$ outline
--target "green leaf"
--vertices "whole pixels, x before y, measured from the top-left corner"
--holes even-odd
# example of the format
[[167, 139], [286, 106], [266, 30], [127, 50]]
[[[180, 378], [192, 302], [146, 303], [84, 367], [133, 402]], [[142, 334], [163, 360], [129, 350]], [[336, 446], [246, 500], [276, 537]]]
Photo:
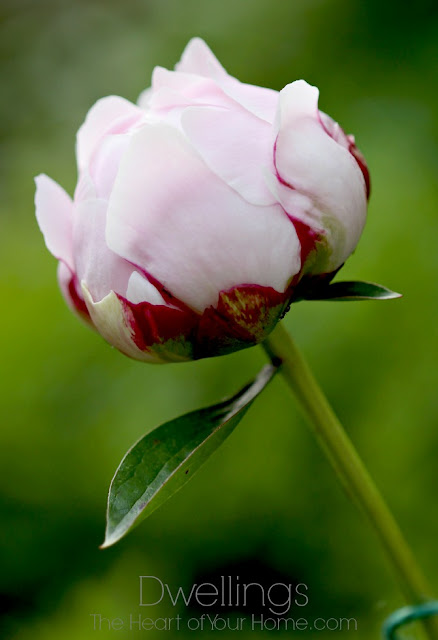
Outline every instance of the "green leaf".
[[381, 285], [369, 282], [353, 281], [346, 281], [342, 282], [337, 282], [316, 288], [303, 293], [302, 298], [308, 300], [324, 300], [345, 301], [368, 300], [384, 300], [400, 298], [401, 294], [395, 292]]
[[163, 424], [141, 438], [127, 453], [121, 462], [112, 481], [109, 491], [105, 540], [101, 548], [109, 547], [119, 540], [183, 486], [231, 433], [243, 417], [254, 400], [274, 376], [278, 368], [272, 365], [266, 365], [254, 381], [245, 387], [233, 397], [211, 407], [197, 410]]

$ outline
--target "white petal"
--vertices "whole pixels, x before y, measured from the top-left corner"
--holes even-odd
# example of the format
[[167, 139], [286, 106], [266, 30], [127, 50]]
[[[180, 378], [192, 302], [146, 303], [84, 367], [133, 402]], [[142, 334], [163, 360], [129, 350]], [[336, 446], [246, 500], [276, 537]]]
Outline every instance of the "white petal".
[[92, 297], [85, 283], [83, 281], [82, 288], [85, 301], [92, 320], [97, 329], [105, 340], [125, 354], [135, 359], [150, 362], [162, 362], [159, 358], [138, 348], [133, 339], [133, 332], [129, 325], [129, 318], [127, 315], [127, 310], [114, 292], [112, 291], [99, 302], [94, 302]]
[[65, 191], [57, 183], [47, 176], [42, 174], [35, 178], [36, 186], [37, 187], [35, 197], [36, 215], [39, 226], [44, 236], [47, 248], [57, 258], [62, 260], [71, 268], [73, 268], [72, 245], [72, 215], [73, 205], [71, 199]]
[[265, 207], [250, 205], [211, 172], [180, 133], [164, 125], [146, 126], [133, 136], [122, 161], [109, 204], [107, 223], [107, 243], [112, 250], [142, 268], [157, 279], [174, 295], [197, 311], [201, 311], [217, 302], [219, 292], [240, 284], [257, 284], [284, 291], [290, 279], [300, 269], [300, 246], [294, 227], [279, 205]]
[[148, 302], [154, 305], [163, 305], [167, 306], [166, 303], [156, 287], [135, 270], [131, 275], [128, 284], [126, 298], [132, 303], [136, 304], [144, 302]]
[[301, 118], [310, 118], [318, 120], [318, 102], [319, 92], [318, 88], [309, 84], [303, 80], [298, 80], [286, 86], [280, 93], [278, 109], [279, 121], [279, 125], [283, 128], [287, 128], [295, 125], [297, 121], [299, 122]]

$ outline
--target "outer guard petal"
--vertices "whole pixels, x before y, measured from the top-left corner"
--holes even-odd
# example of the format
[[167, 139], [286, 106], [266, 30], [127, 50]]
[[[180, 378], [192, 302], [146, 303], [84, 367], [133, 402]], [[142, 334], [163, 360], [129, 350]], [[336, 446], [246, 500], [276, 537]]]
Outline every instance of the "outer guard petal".
[[107, 244], [113, 251], [152, 275], [173, 295], [198, 312], [218, 302], [218, 291], [227, 290], [243, 282], [274, 288], [278, 291], [284, 291], [301, 266], [299, 241], [293, 225], [279, 205], [264, 207], [249, 204], [209, 170], [206, 165], [180, 133], [164, 125], [152, 125], [145, 127], [134, 136], [123, 158], [109, 204], [107, 223]]
[[193, 359], [193, 341], [194, 329], [198, 320], [198, 316], [189, 310], [174, 308], [162, 305], [154, 305], [147, 302], [136, 304], [131, 303], [125, 298], [116, 294], [112, 291], [99, 302], [95, 303], [92, 298], [84, 281], [82, 287], [85, 300], [91, 317], [96, 327], [105, 340], [131, 358], [143, 361], [157, 363], [186, 361]]
[[[289, 192], [292, 203], [295, 192], [306, 196], [311, 203], [311, 208], [303, 212], [301, 219], [309, 225], [309, 220], [314, 219], [316, 231], [325, 230], [331, 253], [325, 264], [319, 266], [327, 272], [337, 269], [353, 251], [359, 239], [365, 223], [367, 202], [364, 176], [356, 160], [350, 152], [328, 135], [321, 123], [317, 108], [318, 91], [303, 81], [296, 81], [281, 91], [279, 118], [279, 131], [276, 146], [275, 162], [281, 190]], [[300, 219], [299, 208], [293, 213], [289, 210], [286, 197], [281, 199], [283, 205], [289, 213]]]
[[94, 302], [87, 288], [86, 284], [82, 281], [82, 289], [85, 301], [92, 320], [98, 331], [108, 343], [114, 346], [127, 356], [139, 360], [150, 362], [161, 361], [148, 352], [140, 350], [133, 339], [132, 320], [127, 314], [126, 307], [123, 301], [112, 291], [104, 298], [98, 302]]
[[73, 205], [71, 200], [67, 193], [54, 181], [46, 175], [41, 174], [35, 180], [37, 187], [35, 197], [36, 215], [39, 226], [44, 236], [47, 248], [57, 258], [64, 261], [71, 268], [73, 268], [72, 245], [72, 213]]
[[70, 309], [75, 313], [88, 325], [94, 327], [84, 300], [82, 294], [77, 277], [65, 263], [59, 260], [57, 273], [59, 286], [64, 297]]
[[282, 316], [286, 313], [291, 292], [289, 290], [282, 294], [269, 287], [242, 285], [220, 293], [217, 308], [210, 307], [205, 310], [201, 318], [197, 333], [196, 347], [194, 357], [198, 359], [211, 356], [222, 355], [252, 346], [261, 342], [267, 337]]
[[184, 361], [222, 355], [253, 346], [264, 340], [287, 310], [292, 288], [281, 295], [271, 288], [244, 285], [220, 293], [217, 308], [210, 307], [200, 316], [182, 305], [178, 308], [165, 305], [156, 305], [146, 302], [135, 304], [112, 292], [98, 303], [94, 303], [86, 286], [82, 283], [85, 300], [92, 319], [97, 329], [106, 340], [126, 355], [138, 360], [159, 363]]
[[189, 309], [185, 308], [170, 307], [166, 305], [155, 305], [145, 302], [134, 304], [125, 299], [121, 299], [132, 331], [132, 339], [141, 351], [150, 353], [158, 360], [164, 362], [180, 362], [194, 359], [194, 344], [195, 330], [199, 320], [199, 316]]
[[109, 249], [105, 241], [105, 233], [107, 202], [101, 199], [95, 199], [79, 202], [76, 206], [76, 210], [74, 234], [75, 260], [76, 273], [80, 282], [85, 281], [94, 301], [100, 301], [112, 290], [121, 295], [125, 295], [130, 277], [135, 267]]
[[128, 284], [126, 295], [128, 301], [133, 304], [138, 304], [144, 302], [148, 302], [154, 305], [167, 305], [157, 287], [135, 270], [131, 275]]

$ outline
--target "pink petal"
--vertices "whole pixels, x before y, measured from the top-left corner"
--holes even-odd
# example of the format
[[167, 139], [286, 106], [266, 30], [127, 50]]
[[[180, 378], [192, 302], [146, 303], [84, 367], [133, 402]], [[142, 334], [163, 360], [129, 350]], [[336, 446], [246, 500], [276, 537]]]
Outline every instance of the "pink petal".
[[47, 176], [42, 174], [35, 179], [37, 189], [35, 197], [36, 215], [39, 226], [44, 236], [47, 248], [57, 258], [64, 261], [71, 268], [73, 268], [72, 245], [72, 213], [73, 205], [69, 196], [57, 183]]
[[[283, 203], [288, 212], [307, 223], [313, 217], [316, 221], [316, 231], [319, 227], [325, 230], [333, 253], [328, 264], [325, 268], [333, 270], [340, 266], [355, 248], [364, 226], [366, 215], [366, 196], [364, 179], [359, 166], [350, 152], [329, 136], [321, 124], [317, 108], [318, 90], [303, 81], [297, 81], [285, 87], [280, 94], [279, 125], [275, 159], [280, 184], [278, 188], [280, 192], [290, 191], [286, 199], [298, 202], [294, 213], [282, 197]], [[307, 210], [303, 210], [303, 216], [299, 212], [299, 200], [304, 196], [308, 199]]]
[[273, 131], [270, 125], [242, 109], [236, 108], [232, 110], [206, 107], [193, 107], [184, 110], [182, 117], [182, 126], [190, 141], [212, 171], [220, 177], [250, 203], [266, 205], [273, 204], [276, 200], [265, 184], [264, 171], [268, 167], [273, 172]]
[[184, 94], [170, 87], [162, 87], [155, 91], [150, 99], [150, 107], [156, 111], [160, 111], [173, 109], [190, 106], [193, 104], [193, 100], [188, 97], [184, 96]]
[[96, 198], [96, 187], [92, 180], [88, 170], [80, 170], [80, 172], [74, 194], [74, 202], [77, 203], [83, 200], [92, 199]]
[[140, 108], [144, 110], [148, 110], [149, 109], [149, 105], [150, 99], [152, 95], [152, 88], [148, 87], [141, 92], [137, 100], [137, 104]]
[[183, 53], [180, 62], [175, 66], [176, 71], [204, 76], [217, 80], [228, 76], [228, 74], [219, 62], [205, 42], [200, 38], [197, 37], [190, 40]]
[[93, 185], [94, 185], [97, 198], [108, 199], [110, 195], [118, 170], [122, 156], [129, 143], [129, 135], [124, 135], [120, 134], [114, 135], [109, 134], [104, 138], [95, 153], [89, 168]]
[[98, 100], [88, 113], [85, 121], [78, 131], [77, 138], [77, 157], [79, 169], [86, 168], [91, 161], [94, 152], [97, 146], [105, 135], [109, 133], [124, 133], [128, 127], [143, 116], [143, 112], [140, 108], [128, 101], [118, 96], [109, 96]]
[[152, 110], [167, 108], [173, 108], [190, 104], [206, 104], [214, 106], [232, 106], [235, 102], [225, 95], [219, 84], [209, 77], [180, 72], [170, 71], [161, 67], [155, 67], [152, 78], [152, 94], [149, 101], [149, 105]]
[[126, 295], [129, 279], [135, 267], [110, 250], [107, 246], [105, 240], [105, 231], [107, 204], [105, 200], [94, 199], [78, 203], [75, 209], [74, 248], [76, 272], [80, 283], [84, 281], [94, 301], [98, 302], [112, 290], [121, 295]]
[[188, 43], [180, 61], [175, 68], [179, 75], [186, 74], [192, 74], [210, 78], [215, 81], [228, 96], [252, 113], [270, 123], [274, 121], [279, 96], [278, 92], [265, 88], [242, 83], [227, 73], [204, 41], [199, 38], [194, 38]]
[[360, 151], [356, 146], [354, 136], [345, 134], [345, 133], [338, 123], [336, 122], [329, 116], [323, 112], [319, 111], [319, 117], [322, 125], [326, 132], [339, 144], [345, 147], [352, 154], [359, 166], [364, 178], [367, 198], [369, 200], [370, 192], [370, 177], [368, 168], [364, 157]]
[[230, 76], [226, 80], [220, 83], [225, 93], [251, 113], [271, 124], [274, 122], [279, 100], [279, 93], [271, 89], [243, 83]]
[[79, 316], [79, 318], [86, 322], [86, 324], [93, 326], [88, 310], [83, 297], [77, 277], [63, 261], [59, 261], [57, 273], [59, 286], [64, 297], [70, 309]]
[[149, 273], [160, 282], [175, 296], [196, 310], [201, 311], [217, 302], [219, 292], [240, 284], [257, 284], [271, 287], [282, 293], [300, 267], [300, 248], [296, 231], [279, 205], [265, 207], [250, 205], [211, 172], [180, 133], [164, 125], [146, 126], [132, 137], [130, 145], [123, 158], [109, 203], [107, 225], [107, 243], [112, 250]]

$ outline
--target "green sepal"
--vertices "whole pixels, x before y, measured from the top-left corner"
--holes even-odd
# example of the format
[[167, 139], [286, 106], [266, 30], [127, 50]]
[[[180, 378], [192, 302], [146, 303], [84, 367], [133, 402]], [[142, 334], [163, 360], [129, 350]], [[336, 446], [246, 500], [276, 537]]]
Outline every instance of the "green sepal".
[[303, 289], [300, 293], [300, 300], [319, 300], [342, 301], [373, 300], [384, 300], [400, 298], [401, 294], [393, 291], [381, 285], [369, 282], [359, 281], [343, 281], [330, 284], [324, 284], [314, 288]]

